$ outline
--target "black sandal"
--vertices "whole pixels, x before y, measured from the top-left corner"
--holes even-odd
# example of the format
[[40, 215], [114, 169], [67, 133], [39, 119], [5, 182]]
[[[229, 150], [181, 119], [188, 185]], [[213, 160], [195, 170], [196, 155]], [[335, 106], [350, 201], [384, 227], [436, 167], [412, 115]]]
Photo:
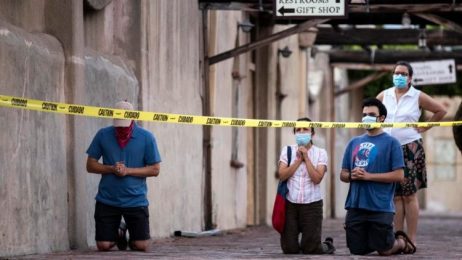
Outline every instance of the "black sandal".
[[332, 254], [334, 253], [336, 249], [334, 245], [333, 244], [333, 238], [329, 237], [327, 237], [323, 243], [326, 247], [324, 251], [324, 254]]
[[127, 228], [126, 223], [123, 221], [121, 221], [118, 231], [118, 235], [117, 239], [116, 244], [119, 250], [126, 250], [128, 244], [126, 236]]
[[405, 243], [405, 247], [401, 252], [401, 253], [406, 254], [413, 254], [415, 253], [417, 249], [413, 242], [412, 241], [405, 232], [401, 231], [396, 231], [395, 235], [395, 239], [397, 239], [401, 238]]

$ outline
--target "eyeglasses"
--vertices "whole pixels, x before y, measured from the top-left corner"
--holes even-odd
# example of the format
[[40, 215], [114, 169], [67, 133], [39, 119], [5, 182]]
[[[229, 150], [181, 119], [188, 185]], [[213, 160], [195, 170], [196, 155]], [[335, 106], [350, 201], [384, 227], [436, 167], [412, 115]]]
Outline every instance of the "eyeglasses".
[[409, 74], [405, 72], [394, 72], [394, 75], [397, 75], [408, 76]]
[[379, 116], [374, 113], [363, 113], [363, 115], [362, 113], [363, 117], [368, 116], [377, 117]]

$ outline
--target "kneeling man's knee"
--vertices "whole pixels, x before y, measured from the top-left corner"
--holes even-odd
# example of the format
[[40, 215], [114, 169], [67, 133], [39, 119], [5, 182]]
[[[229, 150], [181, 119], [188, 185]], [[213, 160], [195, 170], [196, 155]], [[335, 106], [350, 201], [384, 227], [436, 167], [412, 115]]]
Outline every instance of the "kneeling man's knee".
[[136, 241], [132, 241], [130, 244], [130, 246], [131, 250], [143, 251], [147, 251], [149, 246], [149, 240], [138, 240]]
[[111, 249], [114, 245], [114, 242], [106, 241], [97, 241], [97, 247], [99, 251], [107, 251]]

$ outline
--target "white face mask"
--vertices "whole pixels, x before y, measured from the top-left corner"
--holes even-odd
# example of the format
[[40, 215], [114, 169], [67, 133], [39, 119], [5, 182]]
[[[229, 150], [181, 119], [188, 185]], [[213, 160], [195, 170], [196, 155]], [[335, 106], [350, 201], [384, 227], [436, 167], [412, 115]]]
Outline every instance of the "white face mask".
[[395, 87], [399, 89], [403, 89], [407, 87], [407, 83], [408, 77], [403, 75], [395, 74], [393, 76], [393, 83]]
[[297, 145], [302, 146], [304, 146], [308, 144], [311, 140], [311, 133], [296, 133], [295, 136]]
[[[366, 115], [368, 116], [364, 116], [362, 119], [362, 123], [367, 124], [372, 123], [376, 123], [377, 121], [377, 117]], [[368, 128], [365, 130], [371, 130], [375, 128], [373, 128]]]

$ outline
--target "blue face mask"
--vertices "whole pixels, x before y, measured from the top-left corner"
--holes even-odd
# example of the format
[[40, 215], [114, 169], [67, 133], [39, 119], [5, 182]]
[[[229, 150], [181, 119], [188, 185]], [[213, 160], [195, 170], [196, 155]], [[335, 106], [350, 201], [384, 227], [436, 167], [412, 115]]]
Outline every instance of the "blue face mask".
[[407, 87], [407, 76], [396, 74], [394, 74], [393, 77], [393, 83], [396, 88], [402, 89]]
[[311, 140], [311, 133], [296, 133], [295, 136], [297, 145], [300, 146], [304, 146], [308, 144]]
[[[376, 123], [377, 121], [377, 117], [371, 116], [364, 116], [362, 119], [362, 123], [366, 124], [371, 123]], [[367, 128], [367, 130], [371, 130], [374, 128]]]

